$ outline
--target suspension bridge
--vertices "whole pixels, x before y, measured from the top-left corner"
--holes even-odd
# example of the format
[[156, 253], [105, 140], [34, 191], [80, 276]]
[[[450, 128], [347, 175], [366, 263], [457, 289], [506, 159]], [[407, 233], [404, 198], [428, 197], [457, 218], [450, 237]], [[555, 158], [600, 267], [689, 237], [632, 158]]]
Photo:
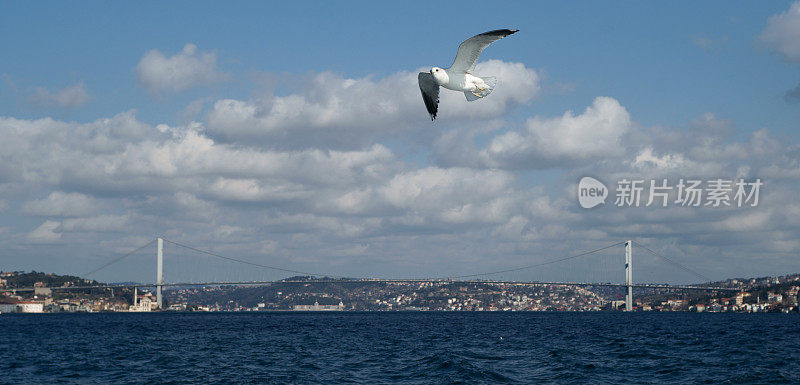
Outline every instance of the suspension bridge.
[[[155, 268], [155, 280], [151, 282], [136, 282], [109, 284], [78, 285], [62, 287], [49, 287], [53, 290], [72, 290], [134, 288], [146, 287], [155, 288], [157, 305], [163, 307], [163, 289], [172, 287], [257, 286], [257, 285], [327, 283], [345, 284], [382, 283], [442, 283], [465, 284], [586, 287], [617, 287], [625, 290], [625, 310], [633, 311], [633, 289], [664, 289], [682, 291], [735, 292], [737, 288], [712, 286], [712, 280], [704, 275], [635, 241], [630, 240], [618, 242], [591, 250], [532, 264], [510, 268], [469, 274], [419, 278], [349, 278], [344, 276], [303, 271], [268, 265], [224, 255], [163, 238], [156, 238], [144, 245], [100, 265], [83, 275], [85, 279], [122, 262], [156, 244], [155, 260], [150, 259], [150, 266]], [[194, 253], [194, 258], [179, 264], [174, 271], [185, 272], [190, 266], [197, 266], [196, 256], [203, 256], [228, 267], [249, 268], [248, 272], [269, 271], [280, 274], [293, 274], [296, 278], [272, 279], [209, 279], [205, 277], [186, 279], [177, 275], [171, 280], [166, 280], [164, 273], [165, 261], [180, 259], [181, 253], [174, 253], [176, 258], [171, 258], [164, 253], [165, 244]], [[665, 264], [703, 283], [697, 284], [675, 284], [634, 281], [633, 254], [634, 246], [663, 264], [655, 265], [656, 272], [660, 272]], [[577, 266], [596, 266], [603, 272], [625, 278], [621, 280], [592, 278], [580, 280], [530, 279], [488, 279], [494, 277], [540, 270], [559, 265], [561, 271], [575, 271]], [[602, 264], [588, 257], [604, 253], [607, 257]], [[147, 263], [139, 259], [133, 267], [133, 271], [142, 269]], [[221, 270], [212, 266], [201, 268], [216, 275]], [[34, 291], [36, 288], [16, 288], [15, 291]], [[147, 259], [154, 257], [149, 252], [142, 255]]]

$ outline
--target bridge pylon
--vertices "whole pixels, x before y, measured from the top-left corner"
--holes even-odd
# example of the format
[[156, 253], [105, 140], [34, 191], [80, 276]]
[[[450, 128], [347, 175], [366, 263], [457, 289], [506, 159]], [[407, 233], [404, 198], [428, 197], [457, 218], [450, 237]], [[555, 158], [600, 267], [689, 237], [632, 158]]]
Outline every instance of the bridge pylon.
[[162, 290], [163, 280], [163, 239], [159, 237], [157, 240], [157, 271], [156, 284], [157, 304], [159, 309], [163, 308]]
[[627, 293], [625, 299], [625, 303], [626, 311], [633, 311], [633, 293], [632, 266], [632, 240], [625, 241], [625, 283], [627, 287]]

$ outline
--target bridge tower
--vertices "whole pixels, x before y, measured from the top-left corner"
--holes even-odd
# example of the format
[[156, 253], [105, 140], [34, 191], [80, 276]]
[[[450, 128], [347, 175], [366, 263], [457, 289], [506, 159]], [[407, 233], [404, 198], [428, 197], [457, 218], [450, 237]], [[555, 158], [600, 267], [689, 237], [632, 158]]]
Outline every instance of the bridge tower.
[[157, 240], [157, 271], [156, 284], [157, 304], [159, 309], [161, 309], [163, 305], [162, 295], [163, 273], [163, 239], [159, 237]]
[[632, 287], [633, 283], [632, 276], [632, 240], [625, 241], [625, 281], [627, 288], [627, 292], [625, 300], [626, 311], [633, 311], [633, 298]]

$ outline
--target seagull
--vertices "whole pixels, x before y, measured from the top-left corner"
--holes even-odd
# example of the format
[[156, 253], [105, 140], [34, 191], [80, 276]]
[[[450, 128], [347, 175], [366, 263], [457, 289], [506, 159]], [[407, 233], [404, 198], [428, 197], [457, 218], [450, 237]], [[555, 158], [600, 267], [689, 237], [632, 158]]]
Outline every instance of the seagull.
[[472, 74], [481, 52], [492, 43], [517, 32], [517, 29], [500, 29], [479, 34], [468, 39], [461, 43], [454, 61], [449, 68], [445, 69], [434, 67], [428, 72], [420, 72], [418, 76], [418, 82], [426, 108], [431, 117], [432, 121], [436, 119], [438, 108], [440, 86], [454, 91], [463, 91], [467, 101], [474, 101], [489, 95], [496, 84], [496, 77], [477, 77]]

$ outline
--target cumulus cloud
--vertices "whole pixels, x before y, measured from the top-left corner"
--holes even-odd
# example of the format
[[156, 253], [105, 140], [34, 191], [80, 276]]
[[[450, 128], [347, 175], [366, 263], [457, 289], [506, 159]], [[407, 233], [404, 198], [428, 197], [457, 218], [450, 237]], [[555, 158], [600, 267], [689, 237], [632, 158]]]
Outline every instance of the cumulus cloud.
[[634, 167], [641, 168], [647, 168], [672, 169], [682, 167], [687, 163], [682, 154], [665, 154], [661, 156], [656, 155], [651, 147], [647, 147], [638, 154], [636, 156], [632, 163]]
[[130, 218], [128, 215], [99, 215], [99, 216], [80, 218], [74, 218], [66, 219], [61, 223], [60, 228], [63, 232], [73, 232], [77, 231], [94, 232], [120, 231], [125, 230]]
[[[337, 244], [345, 239], [395, 236], [398, 229], [409, 234], [449, 233], [448, 225], [468, 229], [503, 223], [524, 210], [525, 193], [516, 190], [513, 175], [507, 171], [463, 168], [417, 167], [404, 163], [385, 145], [373, 144], [354, 151], [311, 148], [296, 150], [265, 149], [218, 142], [206, 136], [203, 124], [194, 123], [183, 126], [149, 125], [138, 120], [133, 111], [83, 124], [51, 120], [0, 119], [0, 131], [7, 139], [2, 152], [9, 155], [0, 167], [4, 180], [17, 185], [49, 191], [43, 198], [26, 201], [19, 213], [30, 216], [64, 217], [59, 221], [49, 220], [25, 237], [31, 242], [45, 243], [102, 238], [105, 232], [153, 232], [152, 228], [180, 229], [181, 235], [193, 231], [232, 237], [243, 242], [268, 242], [275, 255], [284, 255], [295, 248], [308, 257], [321, 242]], [[363, 253], [365, 248], [359, 245], [335, 247], [344, 259], [349, 251]], [[374, 241], [378, 250], [390, 247], [382, 241]]]
[[774, 52], [780, 55], [785, 60], [791, 62], [800, 62], [800, 2], [795, 2], [790, 7], [790, 9], [785, 12], [772, 16], [768, 19], [766, 27], [759, 36], [760, 41]]
[[83, 82], [58, 90], [52, 91], [43, 87], [38, 87], [30, 98], [31, 102], [44, 106], [55, 106], [63, 108], [75, 108], [85, 104], [89, 101], [90, 96], [86, 87]]
[[45, 216], [80, 216], [88, 214], [94, 211], [96, 202], [88, 196], [80, 193], [66, 193], [59, 191], [53, 191], [45, 199], [29, 201], [24, 204], [22, 209], [23, 213], [30, 215]]
[[[95, 175], [107, 174], [109, 169], [120, 166], [109, 162], [128, 146], [131, 141], [142, 140], [146, 134], [153, 136], [161, 134], [136, 119], [132, 112], [117, 115], [111, 118], [97, 120], [87, 124], [67, 123], [50, 119], [26, 120], [11, 118], [0, 118], [0, 131], [5, 137], [0, 143], [4, 161], [0, 165], [0, 178], [12, 181], [43, 182], [53, 184], [59, 184], [63, 181], [79, 182]], [[76, 182], [76, 188], [82, 188]]]
[[[643, 241], [652, 236], [655, 243], [671, 239], [703, 249], [733, 241], [727, 238], [733, 231], [739, 234], [735, 242], [740, 248], [762, 247], [783, 254], [793, 245], [790, 239], [776, 233], [776, 229], [789, 227], [800, 230], [794, 221], [784, 217], [789, 196], [800, 180], [799, 146], [779, 140], [763, 128], [741, 136], [731, 121], [706, 113], [678, 128], [660, 127], [641, 127], [631, 123], [632, 119], [618, 103], [607, 100], [607, 111], [619, 111], [604, 116], [618, 116], [620, 119], [597, 119], [602, 108], [596, 108], [597, 102], [581, 115], [565, 113], [566, 119], [533, 117], [529, 121], [539, 121], [532, 133], [529, 125], [522, 130], [512, 130], [489, 137], [488, 145], [482, 150], [472, 131], [465, 141], [456, 130], [445, 132], [437, 144], [437, 156], [450, 166], [497, 167], [512, 171], [515, 177], [520, 177], [516, 170], [550, 170], [564, 167], [566, 184], [559, 194], [521, 215], [512, 216], [492, 231], [494, 235], [517, 242], [548, 243], [559, 237], [567, 238], [604, 239], [640, 234]], [[665, 178], [674, 186], [680, 178], [711, 179], [760, 179], [765, 183], [758, 208], [716, 209], [678, 207], [637, 209], [615, 207], [613, 192], [604, 207], [593, 211], [580, 210], [576, 203], [576, 181], [587, 175], [597, 177], [611, 187], [616, 187], [616, 182], [623, 179], [656, 180], [659, 184]], [[545, 127], [554, 127], [553, 132], [581, 132], [571, 127], [593, 127], [593, 125], [561, 125], [562, 122], [604, 122], [595, 130], [599, 136], [583, 143], [559, 142], [575, 137], [547, 138]], [[520, 147], [525, 157], [505, 158], [498, 156], [506, 152], [491, 152], [492, 146], [506, 150]], [[781, 247], [780, 251], [763, 240], [779, 238]], [[552, 185], [552, 171], [546, 171], [545, 176], [545, 185]], [[551, 211], [559, 213], [545, 218], [533, 214]], [[646, 183], [642, 203], [647, 203], [649, 187]], [[488, 131], [477, 131], [482, 136], [502, 129], [494, 128]], [[524, 199], [536, 199], [538, 193], [530, 192]], [[549, 160], [551, 154], [559, 154], [557, 163]], [[603, 125], [614, 121], [621, 122], [614, 130], [615, 125]], [[673, 203], [676, 198], [673, 190], [669, 198]], [[452, 153], [463, 154], [460, 158]], [[708, 266], [712, 270], [720, 267]]]
[[159, 51], [154, 49], [145, 53], [139, 62], [135, 69], [139, 82], [151, 92], [158, 93], [166, 91], [173, 92], [180, 92], [201, 85], [211, 84], [226, 79], [227, 75], [217, 69], [217, 60], [215, 52], [202, 52], [195, 44], [186, 44], [180, 53], [168, 57]]
[[[529, 101], [539, 92], [510, 85], [494, 104], [473, 104], [489, 109], [465, 120], [436, 121], [446, 130], [431, 129], [410, 72], [379, 79], [353, 79], [350, 86], [384, 92], [376, 85], [394, 76], [408, 76], [413, 83], [397, 107], [414, 116], [439, 146], [430, 160], [404, 153], [403, 147], [381, 143], [387, 132], [409, 133], [418, 128], [398, 113], [382, 112], [388, 127], [339, 114], [328, 104], [337, 96], [303, 89], [292, 95], [331, 113], [329, 121], [256, 112], [252, 115], [271, 140], [297, 139], [296, 145], [284, 146], [254, 141], [258, 131], [227, 138], [209, 121], [174, 125], [142, 123], [133, 110], [86, 123], [0, 117], [0, 191], [10, 206], [21, 208], [13, 213], [40, 224], [35, 230], [16, 228], [0, 238], [11, 244], [90, 244], [116, 251], [128, 250], [158, 234], [196, 246], [212, 245], [217, 252], [295, 268], [351, 275], [366, 272], [383, 275], [442, 271], [461, 273], [460, 262], [481, 270], [516, 266], [630, 238], [653, 244], [682, 243], [670, 256], [682, 261], [717, 251], [721, 245], [736, 244], [731, 256], [742, 256], [760, 248], [776, 253], [796, 253], [800, 205], [791, 202], [800, 178], [798, 146], [778, 139], [765, 129], [739, 136], [732, 122], [706, 113], [678, 128], [640, 127], [616, 99], [600, 96], [578, 114], [570, 111], [550, 117], [532, 116], [517, 127], [502, 118], [517, 104]], [[611, 185], [620, 178], [738, 177], [766, 179], [759, 208], [723, 209], [674, 207], [645, 209], [617, 208], [610, 203], [595, 210], [583, 210], [576, 204], [574, 184], [583, 175], [594, 175]], [[303, 141], [303, 135], [346, 135], [362, 136], [351, 143]], [[534, 73], [520, 65], [497, 62], [497, 73], [505, 67], [514, 80]], [[734, 268], [710, 264], [704, 267], [725, 277]], [[454, 92], [451, 110], [471, 107]], [[467, 154], [442, 163], [440, 150]], [[260, 100], [240, 102], [258, 110]], [[353, 110], [352, 99], [339, 105]], [[246, 129], [248, 124], [238, 124], [232, 130]]]
[[438, 222], [455, 224], [498, 223], [508, 220], [516, 210], [522, 210], [522, 194], [514, 190], [514, 178], [512, 174], [499, 170], [480, 170], [457, 167], [451, 168], [428, 167], [396, 174], [392, 178], [365, 188], [345, 190], [343, 194], [333, 198], [330, 203], [341, 213], [379, 214], [393, 223], [405, 226], [427, 225], [433, 222]]
[[[759, 36], [759, 41], [773, 52], [781, 56], [785, 61], [795, 63], [800, 63], [800, 2], [794, 2], [787, 11], [770, 17], [765, 28]], [[800, 83], [793, 88], [787, 91], [784, 96], [787, 101], [793, 101], [800, 100]]]
[[[425, 111], [417, 83], [417, 72], [402, 71], [383, 78], [368, 77], [353, 79], [326, 72], [312, 75], [298, 92], [283, 96], [272, 95], [248, 101], [229, 99], [217, 101], [207, 117], [209, 135], [222, 141], [245, 143], [258, 142], [272, 146], [301, 147], [311, 146], [358, 147], [413, 131], [415, 136], [427, 135], [432, 125]], [[540, 81], [537, 72], [520, 64], [493, 60], [477, 64], [475, 74], [497, 76], [500, 81], [491, 97], [474, 102], [467, 102], [461, 92], [441, 91], [440, 117], [436, 124], [447, 124], [479, 119], [485, 120], [499, 117], [515, 106], [529, 102], [540, 93]]]
[[27, 240], [33, 243], [53, 243], [59, 241], [61, 238], [61, 233], [55, 231], [60, 227], [60, 222], [47, 220], [34, 230], [27, 234]]
[[513, 176], [507, 172], [496, 170], [476, 170], [464, 168], [447, 168], [430, 167], [396, 175], [387, 183], [378, 189], [381, 198], [393, 206], [420, 215], [433, 214], [439, 220], [456, 223], [480, 221], [503, 222], [509, 218], [512, 206], [520, 202], [514, 200], [512, 189]]
[[510, 131], [493, 138], [487, 148], [481, 151], [480, 155], [490, 166], [502, 166], [512, 168], [538, 168], [547, 167], [557, 162], [566, 163], [618, 156], [624, 152], [620, 137], [632, 128], [631, 119], [626, 109], [613, 98], [599, 97], [582, 113], [575, 116], [571, 110], [556, 118], [543, 118], [535, 117], [528, 120], [523, 129]]

